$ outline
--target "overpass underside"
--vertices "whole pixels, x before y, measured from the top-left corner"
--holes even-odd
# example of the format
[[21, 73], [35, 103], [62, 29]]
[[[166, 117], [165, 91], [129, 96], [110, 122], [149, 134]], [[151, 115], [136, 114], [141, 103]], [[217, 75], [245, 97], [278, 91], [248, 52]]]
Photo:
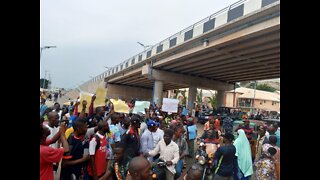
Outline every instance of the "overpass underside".
[[[149, 90], [146, 96], [157, 96], [158, 90], [163, 91], [184, 88], [196, 88], [213, 89], [222, 92], [232, 89], [235, 82], [280, 78], [280, 3], [267, 6], [253, 13], [234, 20], [213, 30], [187, 41], [182, 44], [155, 55], [129, 68], [109, 76], [104, 79], [108, 86], [117, 85], [130, 89], [130, 87], [140, 88], [142, 93], [144, 89]], [[219, 96], [218, 99], [222, 100], [224, 96]], [[193, 92], [189, 97], [195, 95]]]
[[[250, 27], [213, 41], [209, 40], [208, 44], [201, 43], [197, 46], [179, 53], [176, 53], [169, 57], [159, 60], [152, 61], [152, 69], [185, 75], [186, 79], [191, 76], [206, 79], [218, 81], [232, 84], [236, 82], [276, 78], [280, 77], [280, 17], [275, 17], [266, 22]], [[106, 82], [113, 84], [125, 85], [152, 89], [154, 85], [154, 80], [147, 76], [142, 76], [142, 68], [138, 68], [118, 76]], [[184, 88], [189, 87], [190, 84], [184, 84], [179, 81], [173, 82], [168, 79], [168, 82], [164, 81], [163, 88], [165, 90]]]

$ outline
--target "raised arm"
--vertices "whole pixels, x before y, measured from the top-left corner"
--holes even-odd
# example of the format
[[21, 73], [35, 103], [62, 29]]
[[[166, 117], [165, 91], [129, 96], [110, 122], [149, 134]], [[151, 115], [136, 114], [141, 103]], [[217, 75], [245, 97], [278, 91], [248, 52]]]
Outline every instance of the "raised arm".
[[94, 96], [93, 94], [89, 108], [89, 116], [93, 115], [94, 113], [94, 102], [96, 98], [95, 94]]

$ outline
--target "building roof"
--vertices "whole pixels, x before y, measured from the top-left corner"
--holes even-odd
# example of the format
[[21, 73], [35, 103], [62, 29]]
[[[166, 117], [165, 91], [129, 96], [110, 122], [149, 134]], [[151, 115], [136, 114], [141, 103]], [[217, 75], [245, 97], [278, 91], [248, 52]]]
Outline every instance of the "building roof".
[[[267, 100], [273, 101], [280, 102], [280, 93], [267, 92], [267, 91], [256, 90], [248, 88], [240, 87], [241, 88], [236, 88], [235, 91], [237, 93], [240, 93], [241, 95], [237, 97], [239, 98], [252, 99]], [[226, 91], [232, 93], [234, 92], [234, 90], [230, 90], [232, 91]]]

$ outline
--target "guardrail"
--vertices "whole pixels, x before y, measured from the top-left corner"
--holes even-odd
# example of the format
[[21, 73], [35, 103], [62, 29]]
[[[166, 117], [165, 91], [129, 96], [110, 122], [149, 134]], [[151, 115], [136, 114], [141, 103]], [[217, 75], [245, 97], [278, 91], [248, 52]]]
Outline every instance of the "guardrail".
[[221, 10], [205, 18], [182, 30], [165, 39], [143, 51], [133, 56], [121, 63], [98, 75], [92, 79], [84, 83], [84, 84], [97, 82], [103, 80], [104, 78], [122, 71], [132, 66], [137, 64], [143, 62], [155, 55], [177, 46], [196, 37], [206, 33], [215, 29], [220, 26], [230, 22], [245, 15], [253, 12], [276, 2], [280, 0], [240, 0]]

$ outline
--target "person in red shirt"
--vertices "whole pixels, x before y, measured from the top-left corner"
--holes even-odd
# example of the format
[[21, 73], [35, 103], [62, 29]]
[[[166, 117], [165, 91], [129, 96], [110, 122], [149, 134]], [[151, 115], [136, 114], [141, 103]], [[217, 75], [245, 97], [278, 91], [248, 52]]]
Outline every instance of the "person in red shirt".
[[207, 131], [207, 136], [204, 140], [204, 143], [207, 143], [220, 144], [220, 140], [217, 136], [216, 138], [215, 131], [212, 129], [211, 129]]
[[247, 138], [249, 141], [250, 143], [252, 139], [252, 135], [254, 134], [254, 130], [251, 126], [250, 128], [250, 121], [248, 119], [244, 119], [244, 125], [240, 125], [239, 123], [239, 127], [235, 130], [236, 132], [240, 129], [243, 129], [245, 133]]
[[[89, 146], [90, 163], [88, 166], [88, 173], [91, 179], [97, 180], [97, 179], [105, 174], [107, 167], [106, 154], [106, 150], [107, 142], [105, 134], [109, 132], [109, 128], [108, 124], [106, 120], [105, 120], [98, 122], [98, 131], [95, 136], [91, 139]], [[100, 142], [98, 144], [97, 140], [98, 141]]]
[[217, 130], [221, 131], [221, 127], [220, 122], [221, 118], [220, 114], [216, 115], [218, 116], [215, 120], [215, 126]]
[[186, 116], [187, 122], [188, 125], [190, 121], [191, 122], [192, 122], [194, 125], [195, 121], [194, 117], [192, 117], [192, 113], [190, 110], [188, 113], [188, 116]]
[[[62, 158], [64, 152], [68, 152], [69, 150], [69, 146], [66, 139], [65, 135], [65, 131], [67, 126], [65, 123], [61, 123], [60, 126], [59, 132], [55, 134], [52, 139], [47, 139], [47, 138], [50, 134], [50, 130], [45, 126], [41, 123], [40, 124], [40, 180], [52, 180], [54, 179], [53, 170], [53, 163], [59, 163], [59, 162]], [[63, 148], [54, 148], [47, 146], [49, 145], [56, 142], [59, 138], [62, 144]]]

